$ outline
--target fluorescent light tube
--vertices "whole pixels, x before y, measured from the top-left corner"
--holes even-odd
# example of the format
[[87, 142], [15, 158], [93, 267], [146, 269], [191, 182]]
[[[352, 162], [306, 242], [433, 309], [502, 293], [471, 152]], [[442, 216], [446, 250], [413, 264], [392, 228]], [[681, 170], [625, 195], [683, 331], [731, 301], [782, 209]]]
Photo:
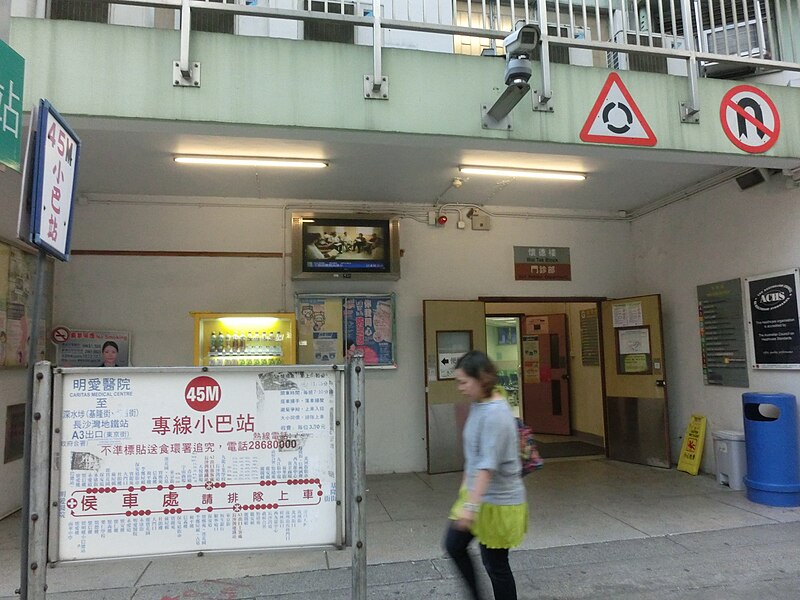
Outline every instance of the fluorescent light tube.
[[470, 174], [499, 176], [521, 178], [546, 179], [554, 180], [575, 181], [582, 181], [586, 179], [586, 175], [582, 173], [572, 172], [522, 169], [497, 167], [470, 166], [459, 166], [460, 173]]
[[301, 159], [248, 157], [227, 156], [177, 155], [173, 157], [176, 163], [187, 164], [207, 165], [230, 166], [244, 166], [317, 169], [325, 168], [329, 165], [325, 161]]

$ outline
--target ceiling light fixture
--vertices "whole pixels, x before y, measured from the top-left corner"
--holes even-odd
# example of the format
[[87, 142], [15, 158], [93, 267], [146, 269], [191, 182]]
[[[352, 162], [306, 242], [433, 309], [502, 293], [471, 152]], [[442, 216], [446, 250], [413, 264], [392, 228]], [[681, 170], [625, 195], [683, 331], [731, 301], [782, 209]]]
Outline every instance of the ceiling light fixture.
[[508, 177], [559, 180], [568, 181], [582, 181], [586, 179], [586, 175], [583, 173], [558, 171], [522, 169], [499, 167], [473, 166], [467, 166], [463, 165], [458, 168], [462, 174], [488, 175]]
[[328, 167], [328, 162], [318, 160], [300, 159], [227, 156], [180, 155], [175, 155], [173, 160], [177, 163], [186, 164], [228, 166], [244, 166], [290, 168], [319, 169]]

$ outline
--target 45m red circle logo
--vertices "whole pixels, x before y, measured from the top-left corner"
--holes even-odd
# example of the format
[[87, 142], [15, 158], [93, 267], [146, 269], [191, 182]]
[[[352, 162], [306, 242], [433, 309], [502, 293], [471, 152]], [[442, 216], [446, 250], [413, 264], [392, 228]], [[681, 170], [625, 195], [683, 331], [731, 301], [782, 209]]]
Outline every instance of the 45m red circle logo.
[[185, 399], [189, 407], [196, 411], [203, 412], [209, 411], [217, 406], [221, 399], [221, 388], [218, 382], [214, 378], [207, 376], [198, 376], [191, 380], [186, 387], [185, 392]]

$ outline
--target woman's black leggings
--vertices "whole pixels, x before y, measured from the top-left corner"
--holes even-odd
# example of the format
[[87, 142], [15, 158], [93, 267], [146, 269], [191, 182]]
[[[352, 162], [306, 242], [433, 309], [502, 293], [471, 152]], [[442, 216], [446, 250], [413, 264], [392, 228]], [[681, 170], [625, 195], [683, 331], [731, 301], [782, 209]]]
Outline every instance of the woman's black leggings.
[[[516, 586], [513, 574], [510, 568], [508, 557], [509, 549], [490, 549], [480, 543], [480, 551], [483, 564], [491, 581], [495, 600], [517, 600]], [[468, 547], [474, 536], [470, 531], [456, 528], [452, 521], [445, 535], [444, 546], [447, 553], [454, 561], [471, 595], [472, 600], [482, 600], [477, 585], [474, 565], [468, 552]]]

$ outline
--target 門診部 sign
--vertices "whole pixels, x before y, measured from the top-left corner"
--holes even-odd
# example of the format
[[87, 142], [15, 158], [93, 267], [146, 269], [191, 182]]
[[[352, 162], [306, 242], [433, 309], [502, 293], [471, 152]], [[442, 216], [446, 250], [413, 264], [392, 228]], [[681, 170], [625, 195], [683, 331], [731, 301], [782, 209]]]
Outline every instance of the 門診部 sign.
[[56, 399], [61, 404], [53, 419], [61, 423], [59, 481], [57, 496], [58, 544], [56, 554], [58, 561], [171, 554], [184, 552], [334, 545], [341, 543], [341, 510], [336, 507], [339, 498], [337, 425], [340, 404], [342, 373], [327, 367], [272, 368], [203, 373], [197, 369], [64, 369], [55, 380]]
[[538, 246], [532, 247], [514, 246], [514, 266], [515, 280], [540, 280], [567, 281], [571, 280], [571, 272], [570, 251], [569, 247], [548, 247]]

